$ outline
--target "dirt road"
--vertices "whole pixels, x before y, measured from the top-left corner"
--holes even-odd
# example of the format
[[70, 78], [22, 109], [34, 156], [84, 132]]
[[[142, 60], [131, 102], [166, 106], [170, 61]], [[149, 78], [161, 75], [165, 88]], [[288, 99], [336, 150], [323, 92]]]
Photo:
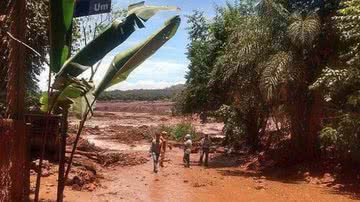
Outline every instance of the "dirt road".
[[66, 201], [82, 202], [93, 201], [107, 201], [111, 202], [122, 201], [204, 201], [208, 202], [213, 201], [318, 201], [356, 201], [350, 197], [352, 196], [336, 193], [331, 189], [314, 185], [299, 181], [299, 182], [294, 181], [284, 182], [268, 179], [263, 176], [253, 175], [240, 167], [227, 167], [221, 162], [216, 162], [211, 167], [206, 169], [197, 165], [196, 162], [198, 155], [192, 155], [193, 164], [190, 169], [184, 168], [181, 162], [181, 150], [175, 149], [168, 153], [171, 161], [166, 163], [166, 167], [161, 169], [159, 173], [156, 174], [152, 172], [151, 162], [130, 168], [115, 168], [104, 173], [103, 187], [99, 188], [93, 192], [66, 192]]

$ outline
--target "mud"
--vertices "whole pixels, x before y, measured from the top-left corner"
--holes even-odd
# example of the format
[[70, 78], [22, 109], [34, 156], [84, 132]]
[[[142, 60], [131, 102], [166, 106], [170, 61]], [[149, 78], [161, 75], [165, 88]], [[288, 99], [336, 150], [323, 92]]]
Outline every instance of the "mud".
[[[162, 104], [158, 102], [114, 103], [99, 103], [98, 108], [104, 111], [96, 111], [94, 117], [87, 122], [87, 128], [82, 137], [97, 149], [109, 154], [110, 166], [99, 165], [96, 169], [96, 179], [79, 189], [75, 186], [66, 186], [65, 191], [65, 201], [83, 202], [94, 201], [100, 202], [135, 201], [325, 201], [354, 201], [360, 199], [357, 191], [343, 192], [344, 184], [337, 184], [334, 177], [331, 173], [326, 173], [320, 176], [315, 176], [311, 173], [304, 172], [295, 178], [287, 175], [282, 175], [287, 171], [279, 169], [266, 173], [257, 169], [258, 156], [230, 155], [224, 154], [223, 148], [219, 148], [210, 155], [210, 164], [208, 168], [197, 165], [199, 154], [191, 154], [191, 168], [185, 168], [182, 164], [182, 149], [174, 148], [166, 153], [165, 167], [156, 174], [152, 172], [152, 165], [148, 155], [149, 141], [154, 128], [164, 125], [172, 125], [186, 121], [192, 123], [199, 133], [204, 133], [221, 136], [222, 123], [210, 122], [202, 125], [197, 117], [175, 117], [171, 116], [169, 103]], [[44, 200], [54, 200], [56, 196], [56, 175], [43, 178], [41, 195]], [[76, 129], [77, 120], [71, 119], [71, 125]], [[128, 164], [123, 162], [136, 162]]]

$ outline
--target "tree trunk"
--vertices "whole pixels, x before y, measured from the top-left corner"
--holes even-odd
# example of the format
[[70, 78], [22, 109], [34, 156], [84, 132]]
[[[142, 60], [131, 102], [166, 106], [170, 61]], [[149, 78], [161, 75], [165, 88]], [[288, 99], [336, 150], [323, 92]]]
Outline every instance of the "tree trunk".
[[297, 91], [292, 97], [292, 102], [289, 103], [289, 112], [291, 124], [291, 145], [293, 154], [290, 153], [292, 160], [299, 162], [313, 160], [319, 157], [319, 131], [321, 130], [322, 112], [322, 100], [320, 92], [310, 93], [310, 99], [307, 93], [307, 88], [304, 88]]
[[[21, 202], [25, 201], [29, 201], [29, 177], [28, 140], [25, 126], [24, 115], [25, 87], [24, 55], [25, 51], [24, 47], [18, 42], [9, 39], [9, 58], [7, 75], [8, 79], [7, 84], [7, 90], [6, 101], [7, 105], [6, 114], [12, 124], [5, 127], [5, 132], [0, 134], [0, 144], [1, 152], [9, 160], [0, 162], [0, 174], [8, 177], [4, 178], [0, 177], [0, 185], [5, 185], [5, 189], [1, 186], [1, 192], [4, 190], [8, 191], [4, 195], [0, 194], [0, 201], [17, 201]], [[22, 41], [25, 39], [25, 0], [15, 0], [13, 7], [10, 13], [10, 33], [15, 37]]]
[[253, 109], [248, 112], [246, 119], [246, 123], [247, 143], [251, 148], [252, 151], [257, 151], [259, 148], [260, 143], [259, 134], [259, 128], [260, 130], [259, 123], [259, 117], [256, 109]]
[[[24, 46], [14, 40], [10, 40], [9, 47], [9, 63], [7, 75], [8, 76], [6, 101], [7, 105], [7, 117], [18, 120], [24, 120], [24, 112], [25, 90], [25, 72], [24, 68], [25, 68], [24, 62], [25, 58], [25, 50]], [[12, 35], [21, 41], [24, 41], [25, 37], [25, 0], [16, 0], [15, 4], [11, 13], [11, 20], [10, 31]]]
[[320, 155], [319, 133], [321, 129], [322, 123], [323, 114], [322, 107], [323, 106], [321, 93], [317, 91], [316, 90], [313, 94], [313, 98], [311, 102], [309, 103], [308, 108], [309, 108], [308, 113], [307, 121], [308, 125], [307, 126], [306, 147], [307, 160], [312, 160], [318, 158]]

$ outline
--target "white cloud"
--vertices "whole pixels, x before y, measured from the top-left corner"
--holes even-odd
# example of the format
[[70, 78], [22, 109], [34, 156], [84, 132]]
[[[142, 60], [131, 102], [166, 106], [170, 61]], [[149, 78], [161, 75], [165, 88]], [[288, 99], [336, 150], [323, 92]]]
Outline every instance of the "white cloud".
[[[150, 60], [152, 59], [146, 61], [142, 64], [130, 74], [127, 80], [123, 82], [111, 87], [110, 90], [119, 89], [123, 90], [132, 89], [153, 89], [170, 87], [170, 86], [182, 83], [186, 83], [184, 77], [187, 70], [187, 63], [179, 63], [171, 61], [161, 60]], [[107, 57], [100, 66], [98, 71], [95, 76], [94, 79], [95, 84], [99, 84], [99, 83], [104, 76], [111, 62], [111, 57]], [[48, 70], [42, 72], [39, 78], [40, 82], [39, 83], [40, 89], [44, 91], [47, 90], [47, 86]], [[81, 75], [80, 74], [80, 78], [89, 78], [90, 74], [90, 70], [88, 70]]]
[[108, 91], [113, 90], [124, 90], [143, 89], [161, 89], [165, 88], [178, 84], [184, 84], [185, 82], [185, 80], [174, 82], [159, 81], [149, 80], [142, 80], [135, 82], [131, 82], [125, 81], [109, 88]]

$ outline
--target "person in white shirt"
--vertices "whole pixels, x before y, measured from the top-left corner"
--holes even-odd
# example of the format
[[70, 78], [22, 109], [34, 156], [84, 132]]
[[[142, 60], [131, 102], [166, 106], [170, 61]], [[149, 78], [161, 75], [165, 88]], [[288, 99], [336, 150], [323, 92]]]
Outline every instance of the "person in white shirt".
[[191, 136], [190, 134], [187, 134], [184, 139], [185, 139], [184, 146], [184, 155], [183, 159], [184, 163], [184, 166], [189, 168], [190, 166], [190, 156], [192, 147], [192, 143]]

